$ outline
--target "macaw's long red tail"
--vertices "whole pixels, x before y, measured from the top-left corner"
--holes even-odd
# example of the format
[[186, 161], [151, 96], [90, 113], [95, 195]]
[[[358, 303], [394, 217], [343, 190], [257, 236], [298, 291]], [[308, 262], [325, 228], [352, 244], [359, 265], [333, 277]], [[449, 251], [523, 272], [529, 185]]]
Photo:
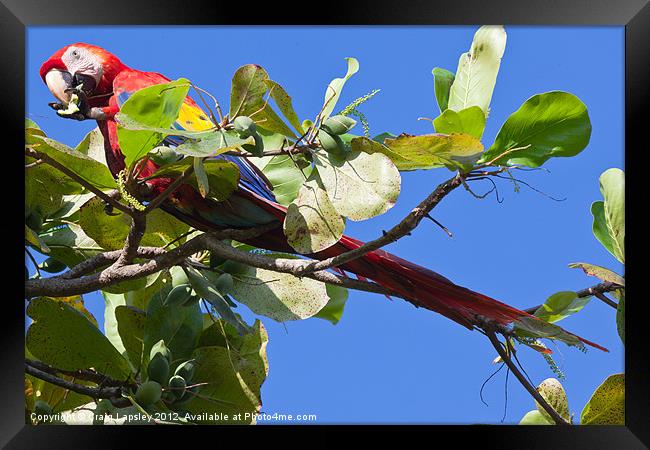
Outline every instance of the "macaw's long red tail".
[[[433, 271], [405, 260], [382, 250], [376, 250], [339, 266], [343, 270], [371, 280], [388, 289], [417, 306], [434, 311], [445, 316], [470, 329], [481, 324], [480, 317], [494, 321], [502, 325], [507, 325], [522, 319], [532, 321], [541, 320], [534, 316], [484, 295], [458, 285]], [[344, 235], [336, 245], [311, 256], [321, 260], [335, 256], [360, 247], [364, 243]], [[292, 251], [288, 245], [281, 229], [277, 229], [262, 236], [263, 242], [251, 242], [251, 244], [268, 248], [275, 247], [276, 250]], [[584, 343], [605, 351], [609, 351], [601, 346], [578, 336], [573, 335]]]

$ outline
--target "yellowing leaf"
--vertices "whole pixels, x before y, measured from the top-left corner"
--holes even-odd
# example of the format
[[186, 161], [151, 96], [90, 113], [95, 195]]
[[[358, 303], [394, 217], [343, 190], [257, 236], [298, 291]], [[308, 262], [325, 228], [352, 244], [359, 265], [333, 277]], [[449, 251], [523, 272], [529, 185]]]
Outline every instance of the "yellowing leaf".
[[581, 425], [625, 425], [625, 375], [621, 373], [609, 376], [595, 391], [590, 399], [585, 406], [581, 414]]

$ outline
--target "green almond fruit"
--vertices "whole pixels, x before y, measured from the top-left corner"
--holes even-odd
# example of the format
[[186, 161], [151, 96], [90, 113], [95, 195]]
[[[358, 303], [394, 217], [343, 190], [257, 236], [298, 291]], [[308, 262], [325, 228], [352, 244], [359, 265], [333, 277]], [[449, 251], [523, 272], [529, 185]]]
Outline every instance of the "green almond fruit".
[[182, 284], [174, 287], [169, 293], [163, 302], [163, 305], [170, 307], [179, 306], [183, 305], [188, 301], [192, 294], [192, 287], [188, 284]]
[[157, 402], [161, 399], [162, 393], [162, 387], [158, 382], [154, 381], [148, 381], [141, 384], [137, 389], [135, 396], [137, 403], [143, 406], [147, 406], [153, 404]]
[[234, 285], [233, 276], [229, 273], [222, 273], [217, 279], [214, 285], [217, 290], [223, 294], [229, 293], [232, 289]]
[[162, 385], [167, 381], [169, 374], [170, 369], [168, 360], [161, 353], [157, 353], [150, 361], [147, 367], [147, 371], [149, 380], [156, 381]]
[[188, 360], [178, 366], [173, 374], [183, 377], [183, 380], [190, 381], [194, 375], [195, 369], [194, 360]]
[[164, 340], [160, 339], [157, 343], [152, 346], [150, 353], [150, 360], [153, 360], [156, 355], [160, 354], [170, 362], [171, 360], [171, 352], [165, 344]]
[[322, 128], [331, 134], [337, 135], [341, 135], [346, 133], [352, 129], [356, 125], [357, 121], [347, 116], [343, 115], [337, 115], [327, 118], [322, 124]]
[[174, 395], [177, 399], [181, 399], [185, 393], [186, 387], [186, 382], [185, 378], [179, 375], [173, 375], [169, 380], [168, 387], [169, 385], [170, 390]]
[[318, 138], [320, 142], [323, 149], [327, 152], [331, 154], [340, 159], [345, 159], [345, 157], [348, 152], [345, 145], [339, 136], [330, 134], [324, 130], [320, 130], [318, 134]]
[[39, 268], [42, 270], [49, 273], [57, 273], [65, 270], [67, 266], [62, 262], [54, 258], [50, 257], [42, 262]]
[[181, 155], [171, 148], [166, 146], [159, 146], [150, 151], [149, 156], [151, 160], [155, 163], [160, 166], [173, 163], [178, 161], [181, 157]]
[[233, 121], [233, 126], [235, 131], [243, 138], [249, 137], [254, 134], [257, 130], [255, 122], [251, 118], [247, 116], [237, 116]]

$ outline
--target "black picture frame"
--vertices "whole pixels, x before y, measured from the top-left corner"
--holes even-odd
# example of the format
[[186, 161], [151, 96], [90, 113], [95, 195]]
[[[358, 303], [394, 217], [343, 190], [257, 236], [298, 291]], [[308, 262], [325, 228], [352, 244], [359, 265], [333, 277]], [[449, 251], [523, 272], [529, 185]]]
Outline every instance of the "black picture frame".
[[[634, 449], [650, 447], [650, 357], [647, 344], [647, 314], [643, 314], [643, 305], [649, 301], [637, 295], [642, 289], [638, 276], [642, 250], [637, 241], [643, 233], [636, 231], [645, 222], [640, 216], [645, 208], [636, 208], [634, 198], [640, 191], [643, 198], [640, 174], [644, 164], [640, 160], [648, 150], [647, 128], [650, 80], [650, 5], [647, 0], [576, 0], [528, 2], [511, 0], [459, 0], [452, 2], [414, 1], [407, 2], [373, 1], [336, 4], [330, 1], [320, 9], [304, 4], [294, 8], [276, 6], [279, 10], [275, 19], [277, 24], [408, 25], [466, 24], [547, 25], [616, 25], [625, 27], [625, 114], [627, 225], [628, 244], [627, 249], [627, 320], [625, 361], [626, 383], [626, 426], [558, 427], [479, 426], [438, 426], [433, 430], [421, 429], [430, 445], [447, 445], [448, 439], [460, 445], [506, 448]], [[183, 2], [164, 0], [154, 2], [115, 0], [110, 2], [58, 0], [0, 0], [0, 45], [3, 57], [2, 126], [6, 142], [3, 157], [11, 156], [9, 163], [3, 166], [4, 202], [16, 202], [8, 207], [18, 216], [24, 200], [15, 190], [24, 183], [20, 176], [13, 182], [10, 177], [23, 162], [17, 147], [24, 145], [25, 65], [25, 27], [36, 25], [149, 25], [185, 24], [189, 25], [242, 24], [251, 25], [268, 23], [273, 5], [247, 7], [237, 2], [223, 3], [204, 1]], [[1, 364], [3, 380], [0, 384], [3, 413], [0, 423], [0, 444], [12, 448], [59, 448], [128, 446], [125, 434], [142, 427], [33, 427], [25, 425], [23, 384], [24, 310], [19, 311], [14, 296], [6, 296], [3, 308]], [[16, 248], [4, 251], [6, 285], [19, 286], [23, 276], [23, 246], [16, 238]], [[409, 434], [385, 426], [367, 430], [366, 437], [378, 437], [393, 433], [402, 443], [415, 442]], [[0, 226], [5, 236], [18, 236], [23, 232], [19, 219], [11, 214]], [[264, 439], [273, 439], [260, 434], [283, 432], [287, 427], [260, 427], [245, 430]], [[226, 435], [242, 438], [243, 427], [219, 427], [219, 441]], [[291, 429], [292, 433], [319, 431], [329, 433], [324, 427], [303, 426]], [[155, 436], [169, 440], [173, 427], [158, 427]], [[209, 433], [215, 439], [212, 427], [193, 427], [194, 432]], [[189, 431], [186, 426], [177, 436], [186, 439]], [[293, 433], [293, 439], [303, 437]]]

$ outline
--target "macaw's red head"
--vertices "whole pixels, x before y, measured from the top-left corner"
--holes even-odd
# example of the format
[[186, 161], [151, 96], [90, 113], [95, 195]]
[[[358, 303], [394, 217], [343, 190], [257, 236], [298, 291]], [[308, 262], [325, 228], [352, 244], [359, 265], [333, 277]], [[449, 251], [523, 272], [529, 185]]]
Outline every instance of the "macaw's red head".
[[107, 98], [112, 91], [113, 80], [119, 72], [126, 68], [116, 56], [100, 47], [84, 43], [76, 43], [64, 47], [55, 52], [50, 58], [43, 63], [40, 69], [40, 75], [54, 96], [65, 105], [70, 101], [70, 89], [80, 86], [88, 97]]

